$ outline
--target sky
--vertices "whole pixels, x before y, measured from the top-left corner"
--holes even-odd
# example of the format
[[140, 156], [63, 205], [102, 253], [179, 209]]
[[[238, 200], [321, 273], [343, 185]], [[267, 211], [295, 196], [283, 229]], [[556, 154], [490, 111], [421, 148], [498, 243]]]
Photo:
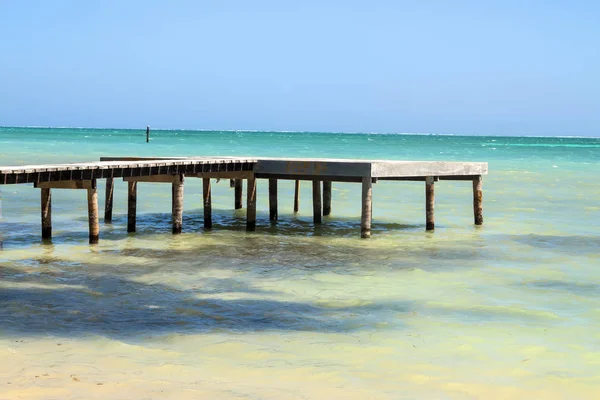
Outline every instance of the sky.
[[266, 1], [260, 0], [80, 1], [0, 0], [0, 126], [42, 126], [144, 128], [239, 130], [263, 130], [518, 135], [569, 135], [600, 136], [600, 4], [596, 0], [541, 1], [343, 0]]

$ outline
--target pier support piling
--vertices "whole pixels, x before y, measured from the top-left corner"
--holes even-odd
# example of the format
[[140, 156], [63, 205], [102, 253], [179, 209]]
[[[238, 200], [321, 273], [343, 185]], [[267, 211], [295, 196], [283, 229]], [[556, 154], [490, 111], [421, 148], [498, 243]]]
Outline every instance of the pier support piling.
[[427, 176], [426, 179], [425, 189], [426, 195], [426, 230], [434, 230], [435, 226], [435, 214], [434, 216], [435, 203], [434, 182], [435, 180], [433, 176]]
[[130, 233], [136, 232], [136, 226], [137, 192], [137, 181], [128, 181], [128, 204], [127, 211], [128, 209], [127, 224], [127, 232]]
[[256, 179], [253, 177], [247, 180], [247, 220], [246, 231], [255, 231], [256, 227]]
[[51, 188], [41, 188], [41, 213], [42, 235], [42, 240], [50, 240], [52, 236], [52, 229], [51, 206]]
[[99, 241], [99, 228], [98, 205], [98, 197], [96, 183], [95, 179], [91, 181], [91, 186], [87, 190], [88, 210], [89, 232], [89, 244], [97, 244]]
[[243, 179], [235, 179], [234, 200], [234, 207], [236, 210], [244, 208], [243, 207], [243, 200], [242, 202], [243, 194]]
[[331, 214], [332, 186], [332, 182], [330, 181], [323, 181], [323, 216], [327, 216]]
[[269, 179], [269, 211], [270, 221], [277, 221], [278, 217], [278, 183], [277, 179]]
[[105, 197], [105, 204], [104, 223], [112, 223], [113, 209], [114, 183], [113, 178], [106, 178]]
[[361, 238], [371, 238], [372, 214], [372, 177], [362, 177], [362, 197], [361, 220]]
[[300, 186], [300, 182], [299, 180], [295, 180], [294, 186], [295, 184], [294, 197], [294, 209], [293, 207], [294, 213], [297, 213], [299, 210], [299, 200]]
[[173, 181], [172, 186], [172, 234], [180, 234], [182, 231], [183, 203], [184, 179], [183, 173]]
[[314, 224], [322, 224], [322, 207], [321, 186], [321, 182], [315, 179], [312, 183], [313, 208], [313, 218]]
[[204, 228], [208, 230], [212, 228], [212, 214], [211, 187], [210, 178], [203, 178], [203, 200], [204, 222]]
[[482, 176], [479, 176], [473, 179], [473, 197], [474, 219], [474, 225], [483, 225], [483, 207], [482, 203], [483, 199], [482, 184]]

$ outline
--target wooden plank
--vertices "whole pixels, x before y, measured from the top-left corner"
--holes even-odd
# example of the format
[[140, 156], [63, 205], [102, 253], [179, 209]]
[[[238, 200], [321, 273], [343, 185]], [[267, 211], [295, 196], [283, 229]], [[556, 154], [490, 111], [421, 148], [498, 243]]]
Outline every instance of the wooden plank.
[[362, 191], [361, 224], [361, 238], [371, 238], [372, 214], [372, 180], [368, 177], [364, 177], [362, 183]]
[[[255, 177], [259, 179], [270, 179], [287, 180], [310, 181], [314, 180], [316, 177], [315, 175], [297, 175], [275, 174], [271, 174], [255, 173]], [[347, 182], [362, 183], [362, 177], [358, 176], [340, 176], [322, 175], [317, 178], [320, 180], [325, 180], [333, 182]]]
[[[196, 175], [199, 178], [208, 178], [229, 179], [247, 179], [253, 176], [253, 172], [249, 171], [222, 171], [218, 172], [201, 172]], [[230, 186], [233, 187], [235, 186]]]
[[134, 181], [134, 182], [157, 183], [173, 183], [179, 180], [179, 175], [155, 175], [153, 176], [136, 176], [124, 177], [123, 180], [127, 182]]
[[42, 182], [34, 184], [34, 188], [47, 189], [90, 189], [95, 188], [95, 183], [91, 180], [80, 181], [82, 180], [65, 180], [67, 181], [46, 182]]

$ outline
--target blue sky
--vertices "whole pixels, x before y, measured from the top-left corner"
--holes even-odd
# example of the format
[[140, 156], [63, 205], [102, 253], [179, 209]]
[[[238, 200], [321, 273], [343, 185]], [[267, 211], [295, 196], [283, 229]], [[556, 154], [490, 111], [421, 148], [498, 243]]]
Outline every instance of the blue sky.
[[4, 0], [0, 4], [0, 126], [72, 126], [137, 128], [147, 126], [178, 129], [223, 129], [555, 135], [600, 135], [600, 1], [432, 1], [337, 1], [199, 1], [56, 1]]

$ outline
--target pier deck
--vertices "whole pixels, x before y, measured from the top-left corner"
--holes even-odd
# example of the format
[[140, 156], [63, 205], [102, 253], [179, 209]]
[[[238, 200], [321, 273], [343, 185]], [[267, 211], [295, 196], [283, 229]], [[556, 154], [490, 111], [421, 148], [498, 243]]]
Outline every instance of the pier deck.
[[366, 238], [371, 236], [372, 185], [379, 180], [425, 181], [426, 217], [426, 230], [434, 230], [434, 184], [440, 180], [456, 180], [473, 181], [473, 205], [475, 226], [483, 224], [482, 201], [482, 176], [488, 174], [488, 165], [484, 162], [407, 161], [383, 160], [311, 159], [235, 157], [103, 157], [97, 162], [48, 165], [0, 166], [0, 185], [33, 183], [41, 191], [42, 239], [50, 239], [52, 234], [51, 215], [51, 189], [84, 189], [88, 191], [88, 214], [90, 233], [90, 243], [97, 243], [99, 237], [97, 179], [106, 179], [105, 222], [111, 223], [114, 186], [114, 179], [121, 178], [128, 182], [128, 232], [135, 232], [137, 193], [137, 184], [142, 182], [167, 183], [172, 184], [172, 211], [173, 233], [180, 233], [182, 229], [183, 195], [184, 180], [188, 178], [203, 178], [204, 226], [207, 230], [212, 227], [210, 182], [212, 178], [230, 179], [235, 190], [235, 209], [242, 208], [243, 179], [247, 181], [247, 230], [254, 231], [256, 224], [256, 179], [265, 179], [269, 181], [269, 198], [270, 220], [277, 221], [277, 181], [281, 179], [296, 180], [294, 210], [298, 208], [299, 180], [313, 181], [313, 217], [315, 224], [321, 223], [323, 215], [331, 213], [331, 182], [355, 182], [362, 183], [361, 237]]

